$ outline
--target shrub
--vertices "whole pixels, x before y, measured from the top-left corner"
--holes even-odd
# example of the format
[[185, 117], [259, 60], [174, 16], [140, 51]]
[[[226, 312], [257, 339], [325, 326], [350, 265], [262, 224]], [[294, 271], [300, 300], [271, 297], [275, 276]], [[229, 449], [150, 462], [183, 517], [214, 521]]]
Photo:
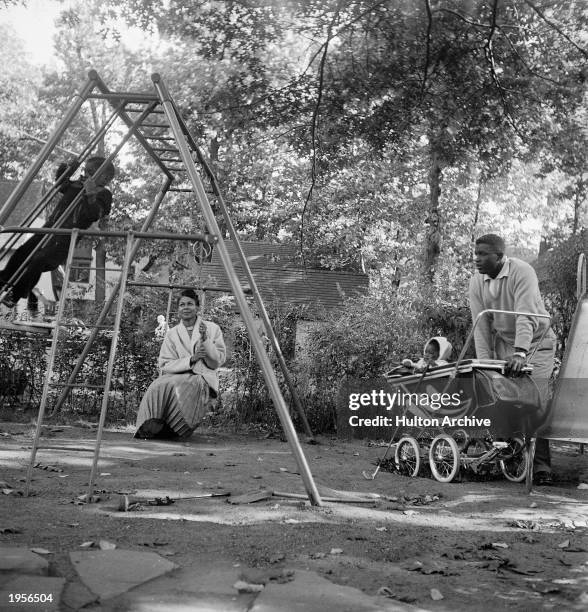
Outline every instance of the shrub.
[[430, 295], [406, 288], [392, 296], [374, 292], [366, 296], [346, 300], [342, 308], [327, 315], [323, 323], [309, 335], [307, 352], [298, 358], [296, 370], [307, 408], [309, 421], [313, 430], [320, 431], [334, 430], [336, 426], [336, 409], [338, 393], [345, 379], [368, 380], [377, 378], [407, 357], [416, 358], [422, 357], [424, 344], [431, 336], [444, 335], [458, 348], [462, 346], [469, 327], [469, 309], [451, 304], [434, 295]]
[[24, 334], [18, 331], [4, 330], [0, 336], [0, 407], [12, 407], [29, 408], [35, 405], [40, 399], [45, 372], [45, 362], [44, 358], [47, 342], [46, 337], [30, 334]]
[[537, 266], [537, 271], [540, 283], [540, 287], [547, 307], [552, 317], [552, 326], [558, 338], [559, 353], [560, 357], [564, 351], [578, 299], [576, 293], [577, 269], [579, 254], [588, 252], [588, 235], [585, 229], [579, 233], [575, 234], [564, 240], [540, 256]]
[[[470, 325], [469, 310], [446, 295], [428, 295], [406, 286], [395, 295], [374, 291], [370, 295], [346, 300], [339, 310], [325, 313], [324, 320], [314, 325], [303, 348], [295, 355], [296, 329], [305, 312], [299, 308], [271, 302], [266, 307], [312, 429], [316, 433], [334, 431], [336, 422], [336, 397], [345, 378], [374, 379], [407, 357], [416, 358], [422, 355], [424, 342], [433, 335], [446, 335], [459, 351]], [[229, 351], [226, 367], [221, 372], [221, 395], [205, 423], [221, 426], [247, 426], [272, 431], [280, 429], [280, 422], [244, 324], [236, 312], [234, 298], [221, 297], [208, 302], [205, 316], [221, 326]], [[165, 313], [167, 299], [159, 293], [130, 293], [120, 334], [108, 403], [107, 422], [128, 424], [134, 421], [139, 403], [147, 387], [157, 375], [157, 360], [161, 339], [155, 333], [158, 315]], [[102, 403], [102, 391], [90, 386], [103, 384], [112, 340], [112, 331], [101, 330], [75, 382], [88, 386], [73, 388], [58, 417], [69, 420], [81, 419], [97, 421]], [[34, 405], [40, 398], [45, 369], [46, 339], [35, 338], [27, 344], [20, 343], [9, 334], [2, 334], [0, 342], [13, 342], [2, 351], [6, 364], [0, 360], [0, 368], [14, 368], [15, 363], [26, 364], [29, 404]], [[54, 369], [54, 381], [66, 382], [85, 344], [89, 331], [81, 324], [63, 329]], [[260, 324], [260, 333], [286, 403], [291, 406], [292, 399], [276, 357]], [[96, 320], [95, 306], [84, 303], [86, 321]], [[52, 391], [48, 408], [49, 415], [60, 388]], [[301, 429], [297, 413], [290, 409], [295, 426]]]

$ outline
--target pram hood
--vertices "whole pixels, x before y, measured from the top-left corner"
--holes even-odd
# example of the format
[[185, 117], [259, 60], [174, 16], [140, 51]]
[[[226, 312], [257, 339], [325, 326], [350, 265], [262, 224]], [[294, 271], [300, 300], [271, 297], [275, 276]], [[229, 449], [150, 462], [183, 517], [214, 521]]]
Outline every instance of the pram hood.
[[444, 337], [433, 337], [428, 340], [424, 346], [423, 351], [423, 356], [427, 347], [432, 341], [436, 341], [439, 346], [439, 355], [438, 360], [443, 360], [448, 361], [451, 354], [453, 348], [451, 343]]

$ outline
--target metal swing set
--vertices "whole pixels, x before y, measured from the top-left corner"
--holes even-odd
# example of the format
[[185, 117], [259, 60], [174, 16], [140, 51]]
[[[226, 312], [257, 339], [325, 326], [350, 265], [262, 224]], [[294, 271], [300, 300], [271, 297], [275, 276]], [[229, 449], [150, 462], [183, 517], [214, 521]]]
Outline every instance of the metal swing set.
[[[168, 314], [171, 303], [171, 291], [181, 286], [133, 281], [128, 274], [143, 240], [189, 241], [216, 248], [230, 286], [224, 290], [232, 293], [248, 331], [251, 343], [292, 453], [295, 459], [311, 504], [321, 506], [322, 501], [301, 446], [275, 373], [263, 343], [256, 330], [257, 325], [231, 259], [210, 200], [214, 199], [216, 212], [221, 214], [227, 232], [234, 245], [271, 345], [281, 369], [307, 436], [312, 439], [311, 431], [260, 294], [220, 191], [216, 177], [196, 143], [160, 75], [152, 74], [153, 91], [146, 93], [111, 91], [96, 72], [92, 69], [85, 84], [75, 96], [64, 116], [0, 211], [0, 232], [12, 235], [5, 246], [6, 251], [16, 243], [21, 234], [43, 234], [38, 249], [54, 235], [70, 235], [70, 245], [64, 269], [64, 280], [59, 299], [55, 323], [51, 328], [52, 337], [36, 426], [26, 478], [25, 495], [29, 495], [33, 469], [38, 450], [63, 448], [42, 442], [41, 435], [50, 389], [62, 387], [52, 412], [58, 411], [73, 389], [79, 387], [103, 389], [102, 401], [86, 500], [93, 499], [103, 432], [107, 413], [126, 290], [129, 286], [148, 286], [165, 288], [169, 291]], [[52, 186], [19, 227], [3, 227], [11, 214], [54, 150], [63, 148], [58, 144], [86, 102], [93, 99], [104, 100], [112, 106], [112, 112], [75, 161], [81, 165], [116, 123], [121, 121], [126, 131], [103, 165], [113, 160], [129, 140], [134, 138], [163, 174], [162, 184], [139, 231], [113, 231], [65, 229], [59, 226], [71, 213], [82, 197], [81, 191], [52, 228], [35, 228], [30, 226], [58, 192], [58, 183]], [[68, 284], [73, 265], [76, 242], [83, 236], [125, 240], [124, 260], [120, 276], [93, 325], [87, 326], [90, 331], [83, 349], [66, 383], [53, 383], [53, 373], [61, 331], [68, 326], [65, 316]], [[205, 232], [190, 234], [165, 233], [150, 231], [167, 193], [186, 193], [196, 201]], [[104, 385], [88, 385], [76, 380], [100, 331], [105, 329], [111, 330], [112, 336]], [[0, 301], [6, 297], [12, 285], [18, 281], [35, 251], [33, 251], [0, 291]], [[33, 324], [19, 326], [1, 322], [0, 326], [27, 331], [47, 331]], [[106, 323], [114, 307], [114, 323]], [[216, 288], [199, 287], [203, 290]]]

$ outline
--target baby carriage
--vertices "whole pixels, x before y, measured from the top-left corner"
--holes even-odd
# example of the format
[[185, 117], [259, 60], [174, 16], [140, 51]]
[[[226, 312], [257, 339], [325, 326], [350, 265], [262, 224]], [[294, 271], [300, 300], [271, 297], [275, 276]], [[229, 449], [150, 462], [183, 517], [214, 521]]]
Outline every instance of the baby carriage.
[[546, 421], [548, 407], [542, 403], [539, 391], [531, 377], [532, 369], [530, 365], [525, 366], [520, 376], [513, 378], [505, 376], [506, 361], [500, 360], [464, 359], [480, 318], [490, 312], [550, 319], [547, 315], [490, 309], [484, 311], [477, 317], [456, 363], [431, 368], [417, 374], [400, 366], [386, 373], [391, 418], [396, 427], [388, 448], [373, 474], [363, 473], [366, 478], [373, 479], [393, 445], [396, 468], [403, 474], [414, 477], [419, 473], [423, 460], [427, 459], [433, 477], [441, 482], [451, 482], [463, 467], [479, 474], [499, 469], [507, 479], [517, 482], [526, 481], [529, 491], [531, 486], [535, 434]]

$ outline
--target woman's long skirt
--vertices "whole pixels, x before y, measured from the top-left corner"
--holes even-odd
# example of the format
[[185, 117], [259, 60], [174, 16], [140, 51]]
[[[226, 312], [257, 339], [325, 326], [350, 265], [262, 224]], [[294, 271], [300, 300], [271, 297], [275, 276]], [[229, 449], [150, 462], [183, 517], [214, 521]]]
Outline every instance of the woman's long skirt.
[[192, 433], [208, 410], [211, 404], [211, 390], [201, 374], [183, 373], [181, 374], [163, 375], [152, 382], [144, 395], [138, 410], [136, 425], [137, 429], [136, 437], [142, 437], [139, 430], [144, 423], [153, 419], [162, 422], [179, 437], [187, 437]]

